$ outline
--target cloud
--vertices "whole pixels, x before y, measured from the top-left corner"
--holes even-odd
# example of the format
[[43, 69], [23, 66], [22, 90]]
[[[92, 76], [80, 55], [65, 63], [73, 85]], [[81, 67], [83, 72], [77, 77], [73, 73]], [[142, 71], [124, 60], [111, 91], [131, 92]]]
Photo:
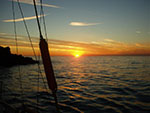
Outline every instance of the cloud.
[[[22, 3], [33, 5], [33, 0], [19, 0], [21, 4]], [[62, 7], [54, 5], [48, 4], [42, 4], [43, 6], [48, 7], [56, 8], [60, 8]], [[36, 0], [36, 5], [41, 5], [40, 2], [40, 0]], [[13, 1], [17, 2], [17, 0], [13, 0]]]
[[[75, 51], [79, 51], [83, 53], [83, 55], [150, 55], [150, 42], [140, 43], [136, 43], [130, 44], [113, 40], [111, 39], [104, 39], [103, 41], [99, 42], [85, 42], [67, 41], [61, 40], [49, 39], [49, 46], [51, 54], [52, 55], [72, 55]], [[18, 44], [20, 53], [18, 54], [29, 55], [33, 55], [31, 46], [29, 41], [27, 37], [25, 36], [18, 35]], [[14, 54], [15, 52], [15, 40], [14, 35], [10, 34], [2, 33], [0, 33], [0, 45], [3, 46], [10, 46]], [[31, 37], [32, 39], [33, 45], [35, 49], [37, 54], [39, 54], [39, 38], [37, 37]]]
[[139, 34], [142, 32], [138, 30], [137, 31], [136, 29], [136, 33]]
[[104, 39], [104, 41], [111, 42], [116, 42], [114, 40], [110, 39]]
[[[32, 16], [30, 17], [25, 17], [24, 19], [27, 20], [37, 19], [36, 18], [36, 16]], [[17, 18], [19, 19], [15, 19], [15, 23], [16, 22], [23, 21], [23, 19], [23, 18]], [[12, 19], [8, 19], [10, 20], [3, 20], [3, 22], [13, 22], [14, 20]], [[39, 18], [47, 15], [38, 15]]]
[[68, 25], [75, 26], [91, 26], [101, 24], [99, 23], [90, 23], [78, 22], [70, 22], [70, 24]]

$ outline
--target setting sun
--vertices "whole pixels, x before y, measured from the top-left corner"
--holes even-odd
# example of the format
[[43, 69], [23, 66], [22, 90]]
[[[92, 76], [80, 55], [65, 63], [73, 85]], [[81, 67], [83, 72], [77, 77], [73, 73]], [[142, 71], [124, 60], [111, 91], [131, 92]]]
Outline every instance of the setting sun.
[[77, 58], [81, 56], [82, 56], [83, 52], [84, 51], [74, 51], [72, 55]]
[[78, 54], [74, 55], [76, 58], [81, 57], [79, 56], [81, 55]]

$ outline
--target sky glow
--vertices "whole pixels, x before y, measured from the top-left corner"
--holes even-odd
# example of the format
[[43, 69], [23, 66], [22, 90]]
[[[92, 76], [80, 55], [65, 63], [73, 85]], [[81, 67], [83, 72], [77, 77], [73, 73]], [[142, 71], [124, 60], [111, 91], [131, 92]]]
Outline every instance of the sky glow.
[[[50, 50], [52, 55], [61, 55], [70, 56], [79, 54], [79, 56], [89, 55], [150, 55], [150, 7], [150, 0], [43, 0], [43, 3], [45, 15], [40, 15], [40, 4], [39, 0], [36, 0], [38, 9], [39, 17], [45, 16], [48, 37]], [[0, 7], [0, 46], [10, 46], [14, 54], [15, 52], [14, 29], [13, 26], [12, 5], [10, 0], [1, 0]], [[38, 44], [39, 42], [39, 37], [33, 4], [33, 0], [20, 0], [20, 1], [27, 24], [34, 46], [36, 49], [37, 54], [39, 54]], [[14, 0], [15, 10], [18, 39], [19, 50], [21, 54], [26, 55], [33, 55], [27, 35], [25, 31], [21, 16], [18, 8], [16, 0]], [[45, 38], [43, 25], [42, 27], [43, 35]], [[42, 19], [40, 19], [42, 26], [43, 24]], [[81, 53], [75, 53], [76, 51]]]

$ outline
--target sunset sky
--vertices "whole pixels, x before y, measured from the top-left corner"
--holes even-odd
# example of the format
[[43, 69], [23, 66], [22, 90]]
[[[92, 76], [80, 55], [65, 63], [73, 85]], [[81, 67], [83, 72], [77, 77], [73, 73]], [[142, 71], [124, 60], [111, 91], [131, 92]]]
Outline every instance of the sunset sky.
[[[43, 0], [43, 4], [44, 10], [45, 15], [40, 15], [39, 12], [39, 17], [45, 17], [48, 36], [49, 41], [48, 41], [51, 53], [51, 55], [77, 55], [75, 54], [84, 55], [150, 55], [150, 0]], [[0, 46], [10, 46], [12, 52], [15, 53], [15, 44], [13, 22], [12, 4], [11, 0], [0, 0]], [[20, 0], [20, 1], [30, 34], [32, 38], [33, 44], [37, 54], [39, 55], [39, 49], [38, 45], [39, 41], [39, 35], [32, 0]], [[16, 0], [14, 0], [18, 39], [19, 50], [19, 54], [28, 55], [33, 55], [31, 48], [24, 26], [18, 6]], [[38, 11], [40, 11], [39, 0], [36, 0], [37, 2]], [[44, 31], [43, 35], [44, 37]]]

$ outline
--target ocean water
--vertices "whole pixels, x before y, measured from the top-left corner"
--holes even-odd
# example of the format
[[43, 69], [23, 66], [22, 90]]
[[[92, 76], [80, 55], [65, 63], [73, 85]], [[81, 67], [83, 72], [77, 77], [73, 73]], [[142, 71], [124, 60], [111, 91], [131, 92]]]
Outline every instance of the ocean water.
[[[77, 58], [71, 57], [52, 57], [53, 66], [58, 86], [57, 96], [58, 98], [60, 111], [63, 113], [126, 113], [150, 113], [150, 56], [91, 56], [89, 57], [81, 57]], [[39, 76], [39, 70], [37, 64], [31, 65], [20, 66], [22, 80], [21, 81], [18, 72], [18, 67], [16, 66], [8, 68], [0, 68], [0, 80], [2, 84], [3, 89], [2, 98], [4, 100], [17, 109], [21, 108], [22, 103], [31, 108], [37, 109], [37, 95], [38, 97], [38, 111], [42, 113], [55, 113], [57, 112], [55, 108], [54, 100], [50, 92], [47, 88], [46, 90], [47, 84], [42, 81], [46, 81], [42, 64], [40, 64], [42, 72], [43, 77]], [[22, 84], [22, 88], [20, 88], [20, 84]], [[37, 86], [39, 82], [39, 87]], [[39, 91], [37, 94], [37, 89]]]

